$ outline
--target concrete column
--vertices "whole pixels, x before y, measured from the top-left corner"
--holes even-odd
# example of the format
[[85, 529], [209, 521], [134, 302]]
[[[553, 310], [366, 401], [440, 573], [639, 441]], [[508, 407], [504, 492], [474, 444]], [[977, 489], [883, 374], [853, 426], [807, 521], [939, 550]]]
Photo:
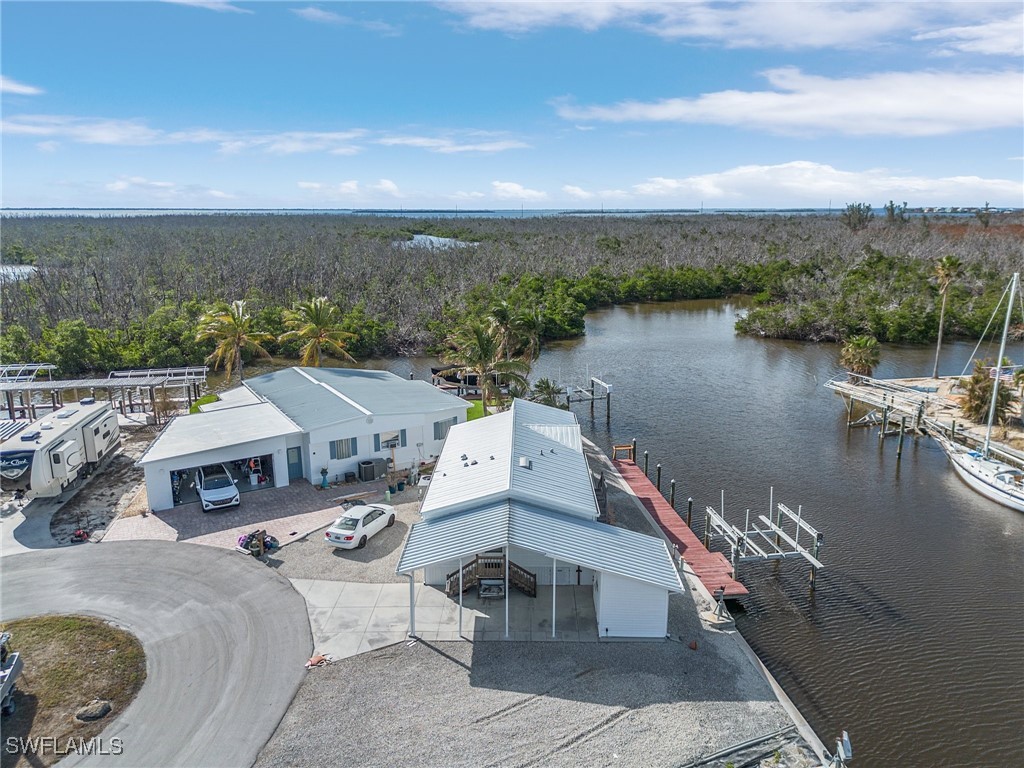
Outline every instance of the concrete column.
[[557, 558], [552, 557], [552, 639], [556, 638], [556, 607], [557, 585]]
[[416, 637], [415, 620], [415, 572], [408, 574], [409, 582], [409, 594], [410, 616], [410, 622], [409, 637]]
[[504, 585], [505, 592], [504, 596], [505, 602], [505, 639], [509, 639], [509, 602], [510, 598], [509, 589], [509, 548], [506, 544], [504, 548], [505, 559], [505, 587]]
[[463, 580], [463, 561], [461, 557], [459, 560], [459, 636], [462, 637], [463, 633], [463, 591], [464, 587]]

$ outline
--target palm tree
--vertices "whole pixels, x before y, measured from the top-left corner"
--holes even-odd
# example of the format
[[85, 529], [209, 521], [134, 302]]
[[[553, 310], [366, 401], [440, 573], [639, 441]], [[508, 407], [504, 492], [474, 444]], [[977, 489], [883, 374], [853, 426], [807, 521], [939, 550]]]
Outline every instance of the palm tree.
[[844, 366], [853, 374], [870, 377], [880, 360], [879, 344], [875, 337], [866, 335], [851, 336], [843, 346], [840, 357], [840, 365]]
[[[991, 360], [978, 360], [970, 377], [963, 386], [964, 396], [961, 402], [961, 410], [966, 417], [977, 423], [987, 423], [991, 404], [994, 379], [990, 372], [992, 365]], [[1015, 399], [1014, 392], [1008, 387], [1000, 386], [996, 398], [995, 422], [1000, 423], [1004, 422], [1009, 407]], [[1010, 361], [1004, 361], [1004, 367]]]
[[217, 343], [214, 350], [206, 359], [206, 363], [212, 363], [215, 370], [223, 365], [229, 381], [233, 370], [237, 367], [240, 382], [244, 379], [242, 353], [244, 349], [263, 358], [270, 358], [269, 354], [260, 343], [274, 339], [272, 334], [253, 330], [253, 317], [247, 313], [244, 300], [237, 300], [229, 304], [220, 301], [199, 318], [196, 341], [213, 340]]
[[476, 375], [481, 394], [483, 411], [486, 416], [488, 401], [498, 397], [497, 387], [499, 382], [522, 387], [528, 386], [526, 379], [529, 366], [520, 360], [503, 360], [500, 340], [497, 333], [484, 322], [476, 319], [455, 332], [446, 340], [451, 348], [441, 355], [443, 362], [452, 365], [456, 372]]
[[535, 402], [549, 406], [564, 409], [568, 409], [568, 405], [564, 401], [565, 390], [554, 382], [547, 378], [539, 378], [533, 386], [531, 399]]
[[344, 331], [340, 326], [340, 314], [338, 308], [324, 297], [318, 297], [297, 303], [294, 309], [285, 311], [285, 323], [289, 330], [278, 338], [281, 343], [295, 339], [304, 342], [300, 350], [300, 364], [304, 366], [319, 367], [325, 351], [340, 359], [356, 362], [346, 349], [347, 341], [355, 338], [355, 334]]
[[506, 360], [520, 359], [528, 363], [535, 362], [539, 356], [541, 339], [544, 323], [542, 307], [516, 308], [510, 305], [507, 300], [501, 300], [491, 307], [487, 316], [487, 322], [498, 339], [502, 358]]
[[952, 283], [962, 278], [964, 273], [963, 263], [955, 256], [947, 255], [937, 261], [934, 268], [934, 275], [938, 283], [940, 294], [942, 298], [938, 331], [936, 355], [932, 378], [938, 378], [938, 366], [944, 327], [944, 319], [949, 289]]

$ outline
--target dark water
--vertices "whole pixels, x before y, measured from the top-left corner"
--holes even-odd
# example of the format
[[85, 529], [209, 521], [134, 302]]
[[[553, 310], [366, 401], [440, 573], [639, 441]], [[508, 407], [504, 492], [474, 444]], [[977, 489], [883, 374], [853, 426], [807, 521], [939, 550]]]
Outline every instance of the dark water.
[[[663, 481], [677, 480], [677, 508], [691, 495], [699, 529], [706, 504], [717, 505], [724, 489], [727, 519], [742, 526], [746, 507], [765, 513], [771, 485], [777, 500], [797, 508], [826, 536], [816, 592], [807, 590], [807, 567], [797, 562], [743, 565], [740, 576], [752, 591], [737, 614], [738, 627], [828, 746], [844, 728], [852, 734], [857, 768], [1024, 765], [1024, 516], [979, 497], [960, 482], [935, 444], [925, 438], [908, 441], [898, 465], [894, 437], [879, 445], [876, 430], [846, 429], [843, 402], [822, 385], [839, 371], [838, 347], [756, 339], [734, 335], [735, 303], [708, 301], [622, 307], [587, 315], [587, 337], [546, 347], [533, 374], [582, 385], [590, 374], [614, 385], [611, 419], [598, 404], [593, 420], [586, 405], [573, 406], [587, 435], [604, 448], [635, 438], [654, 464], [663, 463]], [[877, 377], [930, 375], [933, 349], [885, 347]], [[430, 358], [373, 361], [368, 365], [429, 379]], [[973, 344], [946, 344], [940, 373], [960, 373], [971, 356]]]
[[[650, 465], [663, 464], [663, 489], [675, 477], [678, 509], [692, 495], [696, 522], [708, 503], [717, 507], [724, 488], [727, 519], [741, 526], [747, 506], [764, 514], [771, 485], [778, 500], [802, 512], [826, 537], [816, 592], [807, 590], [807, 567], [797, 562], [743, 565], [740, 576], [752, 591], [737, 616], [739, 628], [827, 745], [844, 728], [852, 734], [857, 766], [963, 766], [1024, 765], [1024, 516], [974, 494], [956, 478], [936, 444], [925, 438], [907, 442], [898, 465], [894, 437], [879, 445], [876, 430], [846, 429], [843, 402], [822, 385], [839, 370], [837, 346], [758, 340], [733, 334], [736, 306], [729, 302], [684, 302], [616, 308], [587, 316], [587, 337], [546, 350], [534, 373], [581, 385], [590, 374], [614, 385], [610, 422], [599, 404], [592, 420], [587, 405], [574, 406], [586, 433], [605, 448], [637, 438], [640, 452], [650, 450]], [[877, 377], [930, 375], [934, 349], [887, 347]], [[946, 345], [940, 373], [959, 373], [970, 358], [973, 344]]]

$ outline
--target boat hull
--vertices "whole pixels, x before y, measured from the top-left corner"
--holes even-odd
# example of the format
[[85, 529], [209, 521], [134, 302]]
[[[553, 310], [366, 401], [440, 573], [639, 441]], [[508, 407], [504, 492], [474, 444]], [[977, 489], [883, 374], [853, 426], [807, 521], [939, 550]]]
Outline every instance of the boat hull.
[[998, 475], [1002, 472], [1014, 470], [1008, 465], [984, 458], [974, 452], [943, 439], [937, 439], [950, 461], [954, 470], [964, 483], [980, 494], [998, 503], [1024, 513], [1024, 489], [1010, 482], [999, 479]]

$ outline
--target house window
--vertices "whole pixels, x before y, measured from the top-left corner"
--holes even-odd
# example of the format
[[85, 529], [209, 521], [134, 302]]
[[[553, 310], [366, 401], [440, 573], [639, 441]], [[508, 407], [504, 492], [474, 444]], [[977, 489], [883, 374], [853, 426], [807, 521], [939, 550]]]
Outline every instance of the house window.
[[374, 451], [378, 452], [382, 450], [387, 450], [398, 447], [406, 447], [407, 443], [407, 430], [403, 430], [380, 433], [374, 435]]
[[332, 460], [339, 459], [348, 459], [358, 454], [357, 442], [356, 438], [338, 440], [330, 442], [330, 457]]
[[458, 416], [440, 421], [434, 422], [434, 440], [443, 440], [445, 439], [450, 428], [458, 423]]

